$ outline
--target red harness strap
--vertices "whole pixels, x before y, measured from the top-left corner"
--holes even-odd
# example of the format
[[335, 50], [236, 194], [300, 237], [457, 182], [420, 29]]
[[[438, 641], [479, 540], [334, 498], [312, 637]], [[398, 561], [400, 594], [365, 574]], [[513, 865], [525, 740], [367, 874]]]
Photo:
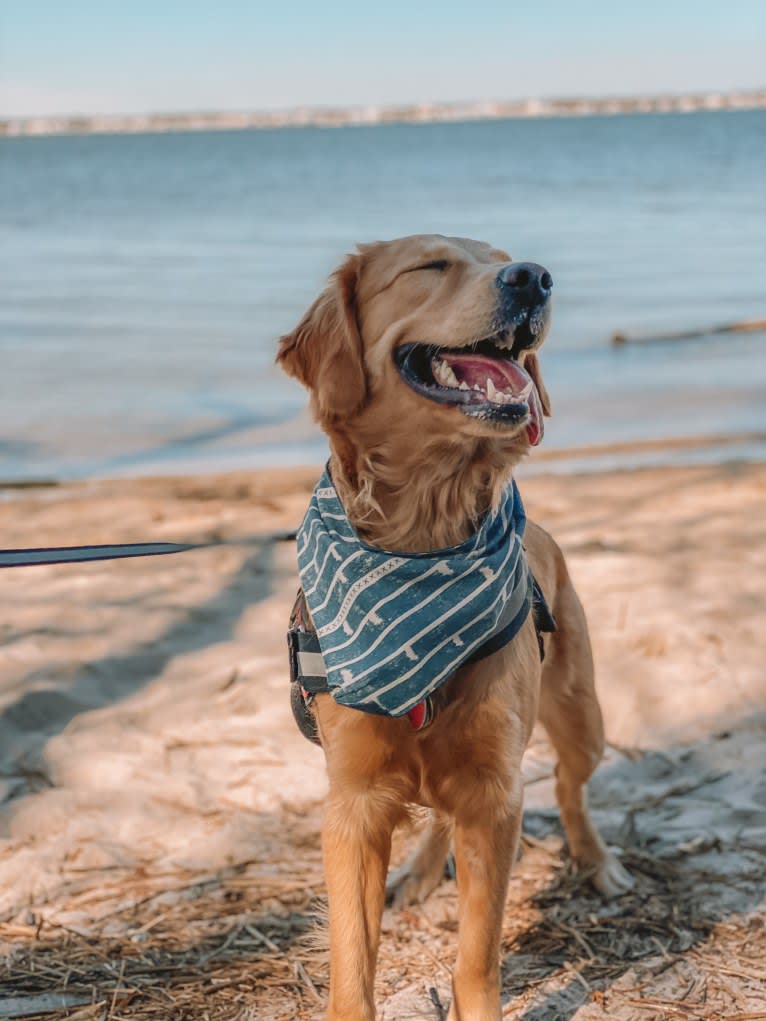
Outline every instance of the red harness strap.
[[421, 702], [406, 714], [414, 730], [420, 730], [426, 727], [432, 721], [433, 715], [432, 703], [430, 697]]

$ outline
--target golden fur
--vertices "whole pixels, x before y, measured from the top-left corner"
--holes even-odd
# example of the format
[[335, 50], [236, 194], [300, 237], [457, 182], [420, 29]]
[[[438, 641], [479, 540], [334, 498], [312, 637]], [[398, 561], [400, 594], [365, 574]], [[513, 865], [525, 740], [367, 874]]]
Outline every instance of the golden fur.
[[[414, 732], [408, 720], [373, 716], [337, 705], [329, 695], [317, 697], [315, 712], [328, 767], [329, 791], [323, 828], [323, 847], [329, 904], [331, 972], [328, 1012], [329, 1021], [374, 1021], [373, 989], [380, 920], [386, 894], [399, 906], [425, 898], [438, 882], [454, 840], [459, 901], [459, 937], [449, 1021], [499, 1021], [499, 946], [504, 898], [519, 836], [522, 807], [521, 758], [538, 715], [547, 729], [558, 756], [556, 791], [572, 857], [593, 873], [595, 885], [606, 895], [620, 893], [631, 880], [605, 847], [588, 817], [585, 784], [602, 755], [603, 733], [585, 617], [557, 545], [542, 529], [528, 522], [525, 540], [529, 560], [559, 626], [548, 639], [542, 665], [531, 615], [511, 643], [488, 658], [460, 669], [439, 691], [436, 719], [426, 730]], [[347, 258], [295, 330], [281, 340], [277, 361], [310, 390], [312, 411], [330, 439], [332, 477], [353, 524], [367, 541], [391, 550], [423, 551], [459, 543], [471, 534], [482, 515], [497, 503], [528, 443], [524, 427], [501, 427], [466, 417], [456, 407], [437, 404], [406, 386], [393, 363], [392, 350], [409, 341], [461, 348], [492, 333], [497, 299], [496, 274], [511, 260], [505, 253], [480, 242], [437, 236], [417, 236], [364, 246]], [[392, 830], [403, 817], [408, 803], [431, 807], [433, 822], [410, 861], [387, 878]], [[534, 350], [519, 356], [535, 382], [546, 414], [551, 410]]]

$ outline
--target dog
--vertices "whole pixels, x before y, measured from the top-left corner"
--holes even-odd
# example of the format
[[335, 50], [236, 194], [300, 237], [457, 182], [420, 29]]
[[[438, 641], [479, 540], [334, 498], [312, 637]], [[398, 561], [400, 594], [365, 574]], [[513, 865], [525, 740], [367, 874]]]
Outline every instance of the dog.
[[[344, 689], [315, 693], [309, 704], [325, 755], [329, 784], [322, 836], [329, 911], [330, 955], [329, 1021], [374, 1021], [373, 989], [381, 916], [386, 897], [398, 907], [425, 899], [440, 881], [450, 849], [454, 847], [459, 907], [458, 946], [448, 1021], [500, 1021], [500, 930], [510, 870], [517, 851], [522, 815], [521, 759], [536, 719], [546, 728], [557, 754], [556, 795], [572, 858], [608, 898], [630, 888], [632, 879], [605, 845], [587, 814], [586, 783], [602, 756], [604, 739], [586, 620], [559, 548], [545, 530], [527, 521], [521, 566], [529, 569], [555, 621], [555, 632], [540, 635], [533, 612], [525, 615], [512, 639], [484, 656], [465, 659], [428, 696], [427, 726], [381, 704], [344, 704]], [[363, 245], [342, 263], [294, 331], [280, 339], [277, 363], [309, 390], [312, 413], [329, 438], [331, 455], [324, 494], [331, 493], [363, 551], [404, 561], [437, 551], [461, 550], [488, 521], [497, 521], [510, 491], [514, 466], [540, 441], [550, 406], [537, 354], [549, 328], [552, 278], [542, 265], [513, 262], [505, 252], [478, 241], [431, 234]], [[429, 807], [431, 823], [408, 863], [388, 876], [392, 829], [404, 819], [409, 804]], [[306, 559], [318, 560], [309, 534], [304, 541]], [[327, 562], [339, 554], [328, 546]]]

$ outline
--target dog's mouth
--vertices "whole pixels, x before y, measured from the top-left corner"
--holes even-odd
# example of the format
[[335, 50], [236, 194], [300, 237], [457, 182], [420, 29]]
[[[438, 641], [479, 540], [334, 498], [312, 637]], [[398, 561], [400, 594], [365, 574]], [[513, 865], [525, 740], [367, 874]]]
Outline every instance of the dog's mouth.
[[535, 382], [513, 354], [517, 348], [513, 331], [506, 330], [468, 346], [459, 348], [443, 347], [427, 344], [407, 343], [393, 350], [394, 362], [402, 379], [417, 393], [441, 404], [453, 405], [465, 415], [486, 421], [499, 427], [516, 428], [525, 425], [529, 443], [534, 446], [542, 440], [544, 430], [542, 406]]

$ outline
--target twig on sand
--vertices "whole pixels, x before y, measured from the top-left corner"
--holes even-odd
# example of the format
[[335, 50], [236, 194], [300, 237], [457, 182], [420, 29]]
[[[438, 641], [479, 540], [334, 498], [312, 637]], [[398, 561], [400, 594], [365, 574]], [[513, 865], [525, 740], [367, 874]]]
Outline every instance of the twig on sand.
[[120, 963], [119, 973], [116, 986], [115, 987], [107, 1016], [107, 1021], [113, 1017], [116, 1004], [124, 976], [126, 961], [124, 957], [123, 957]]
[[705, 786], [714, 784], [730, 775], [730, 771], [711, 773], [692, 783], [684, 783], [672, 786], [660, 794], [647, 797], [638, 801], [630, 807], [629, 812], [632, 814], [656, 807], [672, 797], [684, 796]]
[[246, 931], [270, 950], [275, 953], [280, 953], [280, 948], [266, 936], [261, 931], [250, 925], [245, 925]]
[[723, 973], [737, 977], [744, 978], [766, 983], [766, 971], [758, 970], [751, 970], [743, 968], [735, 968], [717, 963], [714, 965], [700, 958], [699, 955], [695, 955], [698, 965], [714, 974]]
[[304, 983], [311, 993], [316, 1002], [321, 1003], [322, 999], [314, 983], [303, 965], [300, 961], [295, 961], [293, 965], [293, 969], [297, 979]]
[[754, 319], [720, 324], [710, 327], [700, 327], [687, 330], [662, 333], [651, 335], [629, 337], [622, 333], [617, 332], [612, 335], [610, 343], [614, 346], [623, 346], [629, 343], [649, 343], [691, 339], [703, 336], [766, 330], [766, 319]]
[[435, 964], [449, 976], [451, 977], [451, 971], [430, 949], [425, 942], [421, 940], [420, 944], [424, 952], [433, 962]]
[[595, 959], [596, 955], [593, 949], [584, 936], [573, 927], [566, 924], [562, 921], [558, 919], [557, 923], [558, 927], [573, 938], [585, 951], [588, 957], [591, 961]]
[[625, 999], [623, 1002], [627, 1005], [648, 1009], [661, 1010], [667, 1012], [667, 1014], [681, 1017], [687, 1019], [694, 1016], [689, 1013], [690, 1008], [699, 1008], [700, 1004], [691, 1003], [687, 1001], [681, 1001], [671, 1002], [663, 1000], [656, 1000], [643, 997], [639, 999]]
[[573, 977], [583, 988], [589, 997], [592, 992], [592, 987], [587, 981], [581, 973], [574, 965], [567, 961], [563, 966], [565, 972]]

